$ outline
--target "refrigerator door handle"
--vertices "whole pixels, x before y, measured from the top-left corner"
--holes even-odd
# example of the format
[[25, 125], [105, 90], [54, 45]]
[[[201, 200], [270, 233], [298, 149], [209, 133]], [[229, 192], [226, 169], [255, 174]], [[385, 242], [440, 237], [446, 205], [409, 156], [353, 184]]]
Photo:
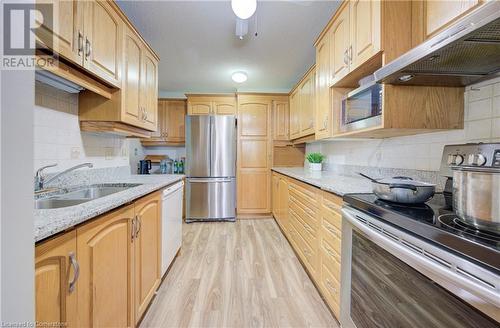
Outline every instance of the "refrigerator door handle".
[[206, 183], [223, 182], [230, 182], [233, 180], [230, 178], [188, 178], [188, 181], [191, 183]]

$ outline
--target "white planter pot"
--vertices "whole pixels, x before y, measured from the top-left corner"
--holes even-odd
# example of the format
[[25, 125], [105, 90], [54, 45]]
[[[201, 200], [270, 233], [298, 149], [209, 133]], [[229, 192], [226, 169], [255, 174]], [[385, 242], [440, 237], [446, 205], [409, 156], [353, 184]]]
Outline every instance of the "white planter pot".
[[309, 170], [314, 171], [322, 171], [322, 163], [309, 163]]

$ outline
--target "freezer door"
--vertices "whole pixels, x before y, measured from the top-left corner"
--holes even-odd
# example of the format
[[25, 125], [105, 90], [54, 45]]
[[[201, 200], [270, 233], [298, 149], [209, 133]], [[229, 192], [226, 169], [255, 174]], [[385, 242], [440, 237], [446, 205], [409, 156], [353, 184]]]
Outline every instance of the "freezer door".
[[211, 148], [211, 177], [234, 177], [236, 174], [236, 120], [235, 116], [229, 115], [222, 115], [218, 116], [212, 116], [212, 120], [211, 137], [212, 141]]
[[206, 220], [225, 220], [235, 218], [236, 214], [236, 180], [233, 178], [208, 178], [206, 179], [187, 179], [186, 196], [186, 221], [205, 219]]
[[210, 176], [210, 164], [211, 160], [210, 156], [211, 148], [211, 120], [210, 116], [186, 116], [186, 175], [189, 177], [205, 177]]

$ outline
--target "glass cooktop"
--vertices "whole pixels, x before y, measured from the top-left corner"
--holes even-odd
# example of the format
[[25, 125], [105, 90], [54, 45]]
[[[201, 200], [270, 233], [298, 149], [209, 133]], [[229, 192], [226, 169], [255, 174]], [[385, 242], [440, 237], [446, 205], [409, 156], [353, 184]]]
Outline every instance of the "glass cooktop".
[[429, 240], [458, 254], [469, 258], [480, 264], [500, 273], [500, 235], [492, 232], [478, 230], [464, 223], [453, 214], [452, 208], [448, 206], [443, 193], [436, 193], [431, 200], [423, 204], [399, 204], [378, 199], [374, 194], [352, 194], [344, 196], [344, 201], [352, 207], [407, 231], [422, 238]]

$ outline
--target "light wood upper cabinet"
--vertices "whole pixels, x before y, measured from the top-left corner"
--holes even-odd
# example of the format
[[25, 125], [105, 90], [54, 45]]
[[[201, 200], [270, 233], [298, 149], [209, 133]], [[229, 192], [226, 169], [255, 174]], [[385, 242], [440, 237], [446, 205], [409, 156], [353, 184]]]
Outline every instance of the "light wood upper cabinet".
[[135, 125], [142, 121], [141, 98], [141, 92], [142, 88], [141, 84], [142, 60], [143, 51], [141, 43], [134, 32], [126, 28], [124, 39], [124, 64], [123, 87], [123, 95], [124, 99], [123, 112], [123, 121], [130, 124]]
[[289, 140], [289, 127], [290, 119], [289, 108], [289, 104], [287, 100], [274, 100], [273, 103], [273, 140], [278, 140], [285, 141]]
[[80, 277], [78, 293], [78, 322], [80, 327], [131, 327], [135, 325], [132, 299], [133, 291], [133, 270], [134, 266], [133, 257], [132, 221], [134, 217], [134, 208], [132, 204], [102, 217], [77, 229], [77, 237], [78, 257], [80, 264]]
[[188, 102], [188, 115], [236, 115], [236, 99], [234, 95], [191, 95], [187, 94]]
[[375, 0], [365, 1], [367, 0], [350, 0], [350, 9], [350, 46], [349, 50], [350, 70], [353, 70], [365, 62], [378, 52], [381, 48], [381, 1]]
[[151, 138], [140, 139], [143, 146], [160, 146], [164, 145], [179, 146], [185, 144], [185, 128], [186, 106], [186, 100], [182, 99], [158, 99], [158, 128], [156, 132], [151, 133]]
[[78, 320], [77, 315], [77, 292], [76, 285], [78, 277], [74, 269], [77, 268], [76, 246], [76, 231], [72, 231], [55, 238], [37, 245], [35, 251], [35, 287], [36, 321], [48, 323], [62, 323], [69, 327], [77, 327]]
[[[326, 37], [323, 43], [326, 41], [329, 45], [329, 63], [326, 63], [326, 58], [324, 58], [326, 50], [321, 49], [325, 44], [321, 44], [317, 46], [317, 55], [324, 61], [319, 65], [322, 67], [323, 75], [328, 69], [330, 72], [330, 76], [328, 81], [328, 85], [335, 79], [340, 79], [349, 73], [349, 61], [350, 33], [350, 19], [349, 15], [350, 13], [348, 4], [341, 8], [337, 17], [333, 23], [331, 28], [330, 35]], [[330, 68], [325, 68], [327, 64]]]
[[84, 1], [86, 8], [84, 15], [84, 28], [85, 32], [84, 49], [84, 67], [105, 81], [117, 87], [120, 87], [121, 71], [122, 67], [121, 64], [123, 48], [122, 47], [123, 32], [124, 24], [115, 9], [106, 1], [90, 0], [92, 1]]
[[[53, 16], [52, 28], [37, 20], [41, 27], [37, 31], [37, 41], [45, 47], [49, 48], [68, 60], [79, 65], [83, 65], [84, 52], [83, 19], [84, 6], [85, 2], [80, 1], [50, 0], [38, 0], [35, 4], [52, 4]], [[42, 6], [38, 6], [39, 10], [43, 13], [45, 10]]]
[[270, 169], [272, 165], [272, 148], [271, 119], [272, 97], [268, 96], [238, 95], [238, 133], [237, 170], [238, 188], [237, 192], [238, 208], [237, 210], [239, 215], [261, 214], [269, 214], [271, 211], [271, 174]]
[[149, 130], [155, 130], [157, 125], [158, 86], [158, 61], [145, 49], [143, 49], [143, 67], [141, 77], [142, 88], [141, 89], [141, 106], [144, 113], [144, 120], [145, 128]]
[[297, 85], [292, 91], [289, 98], [290, 106], [290, 139], [295, 139], [313, 134], [315, 131], [315, 103], [316, 83], [315, 79], [316, 73], [315, 66], [313, 66], [307, 72]]
[[330, 68], [331, 70], [330, 62], [331, 58], [330, 53], [331, 50], [330, 43], [332, 41], [331, 37], [326, 36], [317, 46], [316, 49], [316, 106], [316, 138], [320, 139], [324, 136], [328, 135], [331, 121], [331, 110], [329, 94]]
[[160, 196], [157, 192], [141, 199], [135, 203], [135, 208], [137, 231], [136, 237], [134, 239], [135, 265], [134, 263], [135, 271], [134, 285], [135, 297], [135, 316], [136, 324], [140, 320], [153, 296], [160, 282], [161, 250], [161, 230], [160, 221], [161, 217], [160, 212], [161, 211]]

